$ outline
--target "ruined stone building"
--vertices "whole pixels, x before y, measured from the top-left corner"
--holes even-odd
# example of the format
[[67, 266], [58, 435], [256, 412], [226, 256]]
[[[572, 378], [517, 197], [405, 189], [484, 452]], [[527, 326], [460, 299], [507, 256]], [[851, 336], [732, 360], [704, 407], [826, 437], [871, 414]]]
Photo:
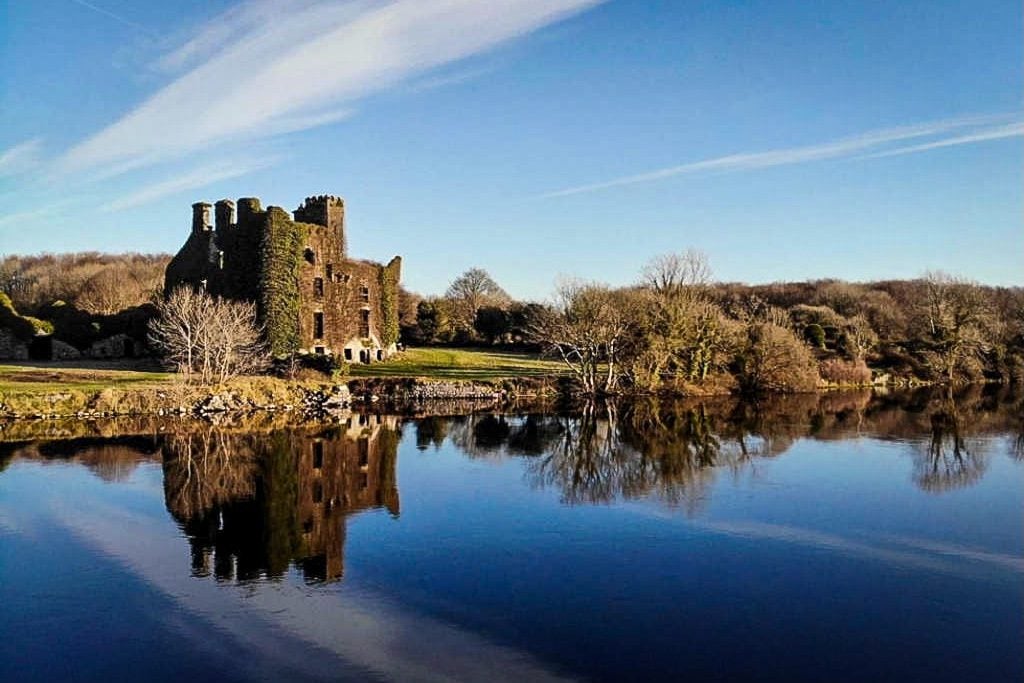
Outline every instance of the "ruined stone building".
[[382, 360], [395, 351], [398, 336], [398, 287], [402, 260], [396, 256], [386, 265], [347, 257], [344, 200], [334, 196], [309, 197], [291, 215], [275, 205], [263, 210], [258, 198], [242, 198], [236, 203], [225, 199], [213, 205], [203, 202], [193, 204], [192, 232], [166, 269], [165, 292], [182, 285], [204, 288], [213, 295], [256, 303], [272, 354], [306, 353], [333, 354], [353, 363]]

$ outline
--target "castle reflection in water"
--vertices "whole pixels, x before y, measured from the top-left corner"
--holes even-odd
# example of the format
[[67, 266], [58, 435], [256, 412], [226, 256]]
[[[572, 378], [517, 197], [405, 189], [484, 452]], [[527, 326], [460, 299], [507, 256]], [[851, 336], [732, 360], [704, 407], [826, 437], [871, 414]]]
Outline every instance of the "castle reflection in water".
[[216, 429], [169, 436], [163, 451], [164, 484], [167, 507], [190, 541], [193, 575], [240, 581], [283, 575], [293, 563], [309, 582], [334, 581], [344, 575], [344, 546], [347, 515], [381, 507], [396, 516], [400, 513], [396, 476], [396, 456], [399, 433], [397, 418], [377, 415], [355, 415], [341, 425], [323, 429], [284, 429], [265, 434], [230, 434]]
[[195, 419], [153, 419], [131, 424], [21, 422], [0, 427], [0, 470], [18, 459], [80, 462], [105, 480], [126, 480], [140, 462], [162, 463], [165, 505], [189, 541], [192, 575], [230, 582], [282, 577], [294, 566], [308, 582], [331, 582], [343, 577], [347, 518], [362, 511], [379, 510], [400, 514], [396, 458], [404, 424], [411, 428], [408, 442], [423, 451], [449, 446], [467, 458], [524, 459], [524, 475], [531, 486], [556, 490], [565, 504], [591, 505], [644, 497], [695, 515], [708, 500], [716, 478], [755, 470], [759, 461], [780, 457], [800, 440], [833, 441], [866, 437], [895, 443], [913, 461], [911, 480], [918, 489], [935, 494], [970, 487], [984, 477], [994, 452], [1024, 461], [1024, 406], [1020, 394], [1007, 388], [971, 386], [956, 392], [927, 390], [889, 394], [858, 392], [781, 397], [757, 404], [728, 400], [642, 402], [584, 406], [573, 411], [511, 412], [489, 409], [415, 418], [362, 414], [293, 426], [294, 416], [261, 414], [217, 424]]

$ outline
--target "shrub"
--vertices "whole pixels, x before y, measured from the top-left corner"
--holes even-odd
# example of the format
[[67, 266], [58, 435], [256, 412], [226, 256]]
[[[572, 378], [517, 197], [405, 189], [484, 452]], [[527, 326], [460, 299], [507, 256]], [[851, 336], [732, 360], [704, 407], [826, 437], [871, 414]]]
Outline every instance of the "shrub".
[[815, 390], [819, 382], [817, 366], [808, 346], [787, 329], [772, 323], [755, 322], [748, 325], [746, 339], [737, 359], [737, 377], [741, 391], [748, 394], [768, 392], [798, 392]]
[[822, 326], [816, 323], [808, 324], [804, 329], [804, 335], [806, 340], [816, 348], [822, 349], [826, 349], [826, 335]]
[[[27, 341], [41, 332], [46, 333], [52, 332], [52, 325], [36, 319], [19, 315], [8, 296], [0, 291], [0, 327], [11, 331], [15, 337], [23, 341]], [[41, 329], [47, 326], [49, 329]]]
[[823, 380], [837, 385], [865, 385], [871, 383], [872, 375], [870, 370], [862, 359], [854, 361], [837, 358], [829, 358], [819, 363], [819, 372]]

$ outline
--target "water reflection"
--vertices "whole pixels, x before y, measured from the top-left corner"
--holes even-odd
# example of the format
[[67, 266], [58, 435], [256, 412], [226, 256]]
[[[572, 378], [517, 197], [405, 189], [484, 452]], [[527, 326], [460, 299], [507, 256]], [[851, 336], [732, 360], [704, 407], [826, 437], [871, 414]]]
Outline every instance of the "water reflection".
[[756, 471], [758, 460], [783, 455], [800, 439], [831, 441], [865, 437], [906, 442], [914, 461], [913, 481], [921, 490], [937, 493], [970, 486], [986, 473], [991, 439], [1002, 434], [1014, 434], [1013, 456], [1020, 460], [1023, 441], [1020, 398], [1006, 387], [971, 386], [960, 390], [925, 390], [878, 396], [869, 391], [779, 397], [758, 403], [718, 400], [697, 402], [648, 400], [623, 404], [587, 404], [567, 414], [531, 414], [524, 416], [497, 414], [426, 418], [417, 422], [416, 445], [423, 450], [449, 440], [472, 458], [530, 457], [525, 469], [533, 486], [557, 488], [566, 504], [603, 503], [649, 496], [693, 512], [699, 510], [717, 476], [726, 471], [734, 475]]
[[[694, 515], [706, 505], [717, 478], [756, 474], [760, 462], [783, 455], [802, 439], [833, 441], [864, 437], [901, 443], [913, 461], [911, 481], [924, 492], [936, 493], [969, 487], [983, 478], [996, 449], [1024, 459], [1024, 411], [1020, 397], [1006, 388], [973, 386], [957, 391], [931, 391], [873, 394], [869, 391], [782, 397], [753, 404], [726, 399], [592, 404], [561, 412], [506, 413], [498, 411], [414, 419], [379, 415], [353, 415], [331, 424], [288, 425], [289, 416], [264, 416], [215, 424], [194, 420], [135, 423], [138, 434], [109, 436], [115, 426], [106, 423], [36, 424], [36, 428], [55, 430], [51, 438], [28, 439], [31, 422], [7, 427], [2, 434], [21, 438], [0, 444], [0, 472], [15, 458], [47, 460], [73, 459], [107, 482], [124, 481], [143, 459], [162, 462], [165, 505], [189, 540], [193, 575], [225, 581], [247, 581], [264, 577], [279, 578], [296, 565], [307, 581], [333, 581], [343, 576], [346, 517], [363, 510], [383, 509], [398, 516], [397, 450], [403, 424], [411, 421], [416, 448], [426, 452], [449, 443], [470, 459], [522, 459], [524, 476], [532, 487], [557, 490], [566, 504], [604, 504], [648, 496]], [[1008, 436], [1009, 448], [992, 449], [996, 438]], [[79, 435], [90, 424], [102, 434]]]
[[240, 581], [283, 576], [292, 563], [299, 567], [307, 581], [332, 581], [344, 574], [345, 517], [358, 511], [383, 507], [393, 515], [400, 513], [396, 478], [397, 418], [377, 416], [358, 416], [339, 426], [318, 430], [303, 429], [281, 430], [261, 435], [231, 434], [213, 427], [197, 432], [172, 435], [165, 441], [163, 455], [164, 483], [167, 508], [190, 539], [193, 575]]

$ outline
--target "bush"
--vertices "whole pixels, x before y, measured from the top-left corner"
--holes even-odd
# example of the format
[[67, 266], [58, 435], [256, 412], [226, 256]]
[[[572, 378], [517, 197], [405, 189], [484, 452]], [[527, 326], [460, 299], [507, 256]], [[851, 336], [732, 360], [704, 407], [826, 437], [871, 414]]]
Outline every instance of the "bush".
[[277, 376], [290, 379], [321, 379], [325, 376], [335, 379], [348, 375], [349, 365], [337, 355], [329, 354], [294, 354], [288, 357], [274, 359], [272, 367], [272, 373]]
[[43, 321], [19, 315], [8, 296], [0, 291], [0, 328], [7, 329], [17, 338], [23, 341], [27, 341], [41, 332], [46, 333], [52, 332], [52, 325], [47, 324], [49, 329], [41, 329], [44, 325]]
[[746, 339], [737, 359], [737, 377], [741, 391], [750, 394], [769, 392], [796, 392], [811, 391], [817, 388], [820, 379], [815, 361], [808, 346], [787, 329], [772, 323], [753, 323], [748, 326]]
[[826, 349], [826, 335], [822, 326], [816, 323], [808, 324], [804, 329], [804, 335], [806, 340], [816, 348], [821, 349]]
[[872, 373], [863, 360], [854, 361], [837, 358], [829, 358], [819, 363], [819, 372], [823, 380], [837, 385], [866, 385], [871, 383]]

